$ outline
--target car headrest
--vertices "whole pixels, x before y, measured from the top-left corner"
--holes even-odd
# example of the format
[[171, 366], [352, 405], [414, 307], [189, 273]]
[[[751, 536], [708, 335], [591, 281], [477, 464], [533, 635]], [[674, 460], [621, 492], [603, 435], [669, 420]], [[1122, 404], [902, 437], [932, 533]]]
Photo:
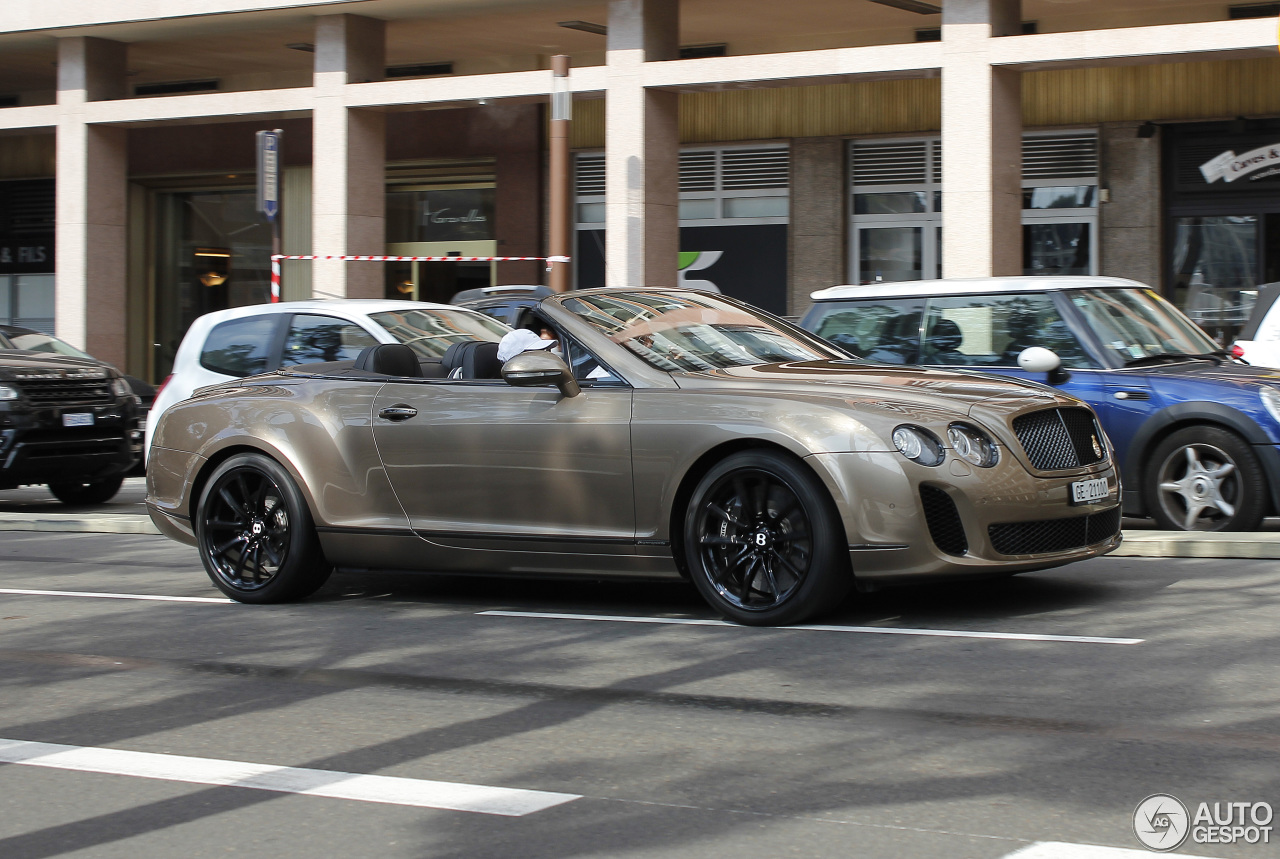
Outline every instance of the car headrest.
[[416, 354], [408, 345], [396, 343], [397, 344], [379, 344], [364, 348], [356, 359], [352, 368], [387, 375], [405, 377], [422, 377], [422, 371]]
[[464, 357], [462, 367], [462, 379], [501, 379], [502, 362], [498, 360], [497, 354], [499, 344], [494, 342], [477, 342], [472, 344]]
[[453, 371], [461, 367], [462, 356], [471, 341], [460, 341], [450, 345], [441, 357], [441, 363], [447, 376]]

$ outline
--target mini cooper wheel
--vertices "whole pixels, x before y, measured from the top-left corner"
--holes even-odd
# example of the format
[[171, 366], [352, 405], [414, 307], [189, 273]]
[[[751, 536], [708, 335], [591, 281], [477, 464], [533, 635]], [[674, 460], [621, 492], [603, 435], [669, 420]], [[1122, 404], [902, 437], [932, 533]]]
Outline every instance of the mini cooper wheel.
[[289, 474], [277, 462], [258, 454], [240, 454], [219, 465], [206, 484], [197, 509], [195, 524], [198, 550], [209, 577], [222, 592], [236, 601], [261, 604], [288, 601], [308, 596], [324, 584], [331, 571], [322, 554], [307, 505]]
[[1148, 507], [1161, 528], [1190, 531], [1247, 531], [1256, 529], [1264, 516], [1267, 497], [1259, 462], [1248, 444], [1233, 432], [1217, 427], [1199, 426], [1185, 428], [1172, 434], [1154, 450], [1146, 477]]
[[124, 481], [123, 474], [107, 479], [89, 482], [64, 482], [50, 483], [47, 488], [61, 503], [72, 506], [93, 505], [107, 502], [117, 494]]
[[684, 558], [695, 586], [709, 604], [735, 622], [752, 625], [774, 625], [794, 623], [834, 608], [852, 584], [842, 526], [825, 487], [804, 465], [783, 454], [766, 451], [747, 451], [732, 455], [713, 467], [696, 486], [684, 519]]

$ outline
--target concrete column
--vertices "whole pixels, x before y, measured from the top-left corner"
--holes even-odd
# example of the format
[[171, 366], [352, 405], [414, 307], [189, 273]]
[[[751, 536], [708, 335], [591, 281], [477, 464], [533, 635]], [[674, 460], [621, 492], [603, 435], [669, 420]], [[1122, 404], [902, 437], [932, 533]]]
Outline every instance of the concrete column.
[[988, 50], [990, 39], [1019, 33], [1020, 7], [1018, 0], [945, 0], [943, 11], [942, 128], [943, 178], [943, 271], [945, 278], [1022, 274], [1021, 225], [1021, 73], [991, 66]]
[[58, 69], [58, 121], [56, 145], [56, 328], [58, 336], [104, 360], [122, 366], [126, 364], [127, 297], [127, 130], [117, 127], [88, 125], [83, 114], [86, 102], [123, 97], [127, 90], [125, 73], [126, 45], [89, 37], [70, 37], [59, 40]]
[[845, 214], [849, 200], [845, 171], [847, 140], [827, 137], [791, 140], [791, 188], [790, 197], [788, 315], [803, 315], [811, 303], [809, 296], [813, 291], [845, 282], [844, 243], [846, 224]]
[[[336, 15], [317, 18], [314, 84], [316, 95], [313, 112], [312, 252], [319, 255], [378, 254], [385, 253], [385, 114], [379, 111], [348, 109], [343, 102], [343, 89], [347, 84], [382, 80], [385, 72], [385, 22], [354, 15]], [[313, 271], [313, 290], [318, 297], [381, 298], [384, 294], [384, 267], [380, 263], [315, 261]]]
[[1159, 134], [1148, 138], [1137, 138], [1137, 122], [1104, 124], [1100, 133], [1101, 155], [1101, 187], [1108, 190], [1109, 202], [1099, 204], [1099, 273], [1105, 276], [1131, 278], [1161, 290], [1163, 256], [1162, 246], [1160, 177], [1161, 165], [1161, 142]]
[[640, 72], [643, 62], [674, 59], [679, 55], [678, 0], [610, 0], [608, 25], [606, 129], [606, 284], [611, 287], [676, 286], [679, 247], [678, 186], [678, 93], [644, 89]]

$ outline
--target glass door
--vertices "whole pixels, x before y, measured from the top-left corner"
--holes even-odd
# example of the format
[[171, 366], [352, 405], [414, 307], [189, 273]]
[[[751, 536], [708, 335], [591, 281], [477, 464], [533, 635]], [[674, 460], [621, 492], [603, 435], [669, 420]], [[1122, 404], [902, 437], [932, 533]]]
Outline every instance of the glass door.
[[[1174, 302], [1219, 343], [1228, 345], [1246, 321], [1256, 297], [1260, 270], [1267, 270], [1262, 261], [1262, 248], [1270, 244], [1280, 244], [1275, 236], [1276, 216], [1251, 215], [1186, 216], [1173, 218], [1173, 250], [1172, 269]], [[1264, 226], [1270, 227], [1269, 236], [1262, 236]]]

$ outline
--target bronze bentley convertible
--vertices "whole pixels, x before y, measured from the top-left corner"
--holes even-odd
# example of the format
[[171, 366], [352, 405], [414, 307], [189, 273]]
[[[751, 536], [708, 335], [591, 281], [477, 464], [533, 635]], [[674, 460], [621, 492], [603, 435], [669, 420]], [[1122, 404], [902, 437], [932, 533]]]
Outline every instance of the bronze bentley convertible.
[[788, 323], [721, 296], [686, 290], [590, 290], [546, 298], [535, 314], [559, 339], [557, 350], [524, 352], [500, 364], [495, 343], [458, 343], [435, 364], [397, 343], [370, 347], [354, 361], [298, 366], [204, 389], [162, 415], [150, 455], [147, 503], [154, 523], [170, 537], [196, 546], [213, 584], [234, 599], [253, 604], [298, 599], [319, 589], [334, 568], [547, 575], [688, 577], [717, 612], [746, 624], [791, 624], [835, 606], [849, 588], [959, 576], [981, 577], [1047, 568], [1109, 552], [1120, 543], [1119, 486], [1111, 449], [1087, 405], [1045, 387], [972, 373], [875, 364], [854, 358]]

